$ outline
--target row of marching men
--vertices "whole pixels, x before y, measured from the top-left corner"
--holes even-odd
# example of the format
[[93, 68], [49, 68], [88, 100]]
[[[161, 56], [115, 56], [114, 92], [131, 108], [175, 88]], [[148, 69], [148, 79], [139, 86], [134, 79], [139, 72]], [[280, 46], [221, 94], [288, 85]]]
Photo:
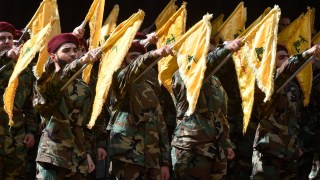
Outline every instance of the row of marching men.
[[[233, 122], [233, 129], [241, 119], [232, 107], [235, 100], [240, 98], [240, 94], [226, 93], [230, 90], [235, 92], [237, 87], [228, 64], [215, 75], [211, 73], [231, 52], [237, 52], [244, 44], [240, 38], [215, 47], [212, 44], [206, 58], [206, 69], [194, 112], [189, 113], [189, 104], [187, 90], [183, 75], [177, 70], [172, 77], [172, 99], [174, 123], [166, 123], [169, 118], [171, 97], [165, 97], [157, 77], [157, 70], [150, 68], [157, 59], [174, 54], [170, 46], [165, 46], [148, 52], [143, 44], [155, 44], [158, 39], [154, 34], [144, 35], [138, 34], [129, 48], [120, 68], [115, 72], [111, 72], [113, 77], [107, 99], [102, 112], [91, 130], [87, 127], [92, 109], [94, 95], [101, 48], [86, 51], [83, 39], [84, 30], [78, 26], [72, 33], [63, 33], [55, 36], [48, 41], [47, 50], [50, 56], [44, 67], [44, 72], [40, 78], [33, 77], [31, 65], [20, 74], [14, 101], [13, 115], [14, 125], [8, 126], [9, 118], [3, 107], [3, 99], [1, 99], [1, 150], [1, 174], [0, 179], [12, 178], [17, 179], [25, 177], [27, 149], [34, 146], [36, 133], [40, 124], [41, 136], [37, 150], [37, 179], [56, 179], [73, 178], [86, 179], [88, 174], [95, 169], [95, 159], [104, 160], [108, 154], [112, 162], [110, 171], [116, 179], [167, 179], [171, 178], [180, 179], [223, 179], [226, 175], [228, 162], [235, 158], [235, 146], [230, 139], [230, 130], [229, 122]], [[303, 128], [317, 120], [309, 121], [301, 117], [301, 93], [297, 84], [293, 79], [282, 91], [273, 95], [270, 101], [263, 103], [258, 97], [255, 103], [255, 112], [251, 118], [257, 118], [258, 125], [254, 139], [252, 160], [253, 164], [251, 179], [266, 178], [297, 178], [297, 158], [303, 155], [304, 135]], [[2, 98], [21, 50], [12, 43], [16, 32], [14, 26], [6, 22], [0, 22], [0, 33], [1, 89]], [[316, 44], [300, 54], [288, 58], [288, 50], [282, 45], [277, 45], [275, 85], [276, 90], [306, 61], [310, 58], [317, 60], [320, 53], [320, 45]], [[93, 64], [93, 72], [91, 76], [91, 82], [87, 84], [78, 78], [72, 78], [85, 64]], [[314, 84], [315, 93], [312, 99], [311, 108], [305, 111], [311, 117], [317, 117], [317, 86]], [[36, 111], [41, 115], [41, 123], [36, 123]], [[231, 136], [243, 140], [240, 136]], [[252, 147], [243, 150], [251, 151]], [[65, 86], [71, 78], [72, 82]]]

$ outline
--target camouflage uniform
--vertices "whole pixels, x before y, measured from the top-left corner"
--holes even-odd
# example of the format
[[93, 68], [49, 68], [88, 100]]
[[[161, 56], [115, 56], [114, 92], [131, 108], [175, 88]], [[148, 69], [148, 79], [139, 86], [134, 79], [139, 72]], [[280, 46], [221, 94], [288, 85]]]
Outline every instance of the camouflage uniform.
[[[94, 179], [98, 178], [97, 174], [97, 170], [103, 170], [105, 175], [107, 173], [106, 169], [108, 169], [104, 167], [100, 167], [100, 165], [105, 164], [105, 160], [98, 161], [97, 153], [97, 149], [100, 148], [106, 149], [107, 147], [106, 143], [107, 141], [107, 137], [106, 122], [109, 115], [108, 111], [107, 111], [105, 105], [102, 110], [95, 123], [95, 125], [92, 130], [93, 130], [93, 139], [91, 142], [92, 159], [96, 166], [94, 171], [89, 174], [88, 179]], [[89, 85], [91, 89], [91, 90], [94, 94], [96, 91], [95, 87], [97, 82], [99, 66], [100, 61], [96, 61], [93, 65], [93, 66], [90, 77], [90, 81]]]
[[82, 67], [79, 60], [74, 60], [72, 63], [68, 64], [57, 72], [51, 71], [46, 72], [35, 84], [35, 91], [34, 106], [47, 121], [40, 140], [37, 159], [36, 160], [38, 164], [38, 171], [37, 178], [44, 179], [51, 177], [56, 179], [55, 175], [49, 176], [53, 174], [50, 171], [62, 173], [60, 169], [64, 169], [62, 176], [67, 177], [81, 174], [82, 178], [87, 175], [87, 154], [91, 154], [90, 141], [92, 137], [92, 133], [86, 126], [89, 120], [92, 103], [92, 93], [89, 87], [80, 80], [76, 79], [61, 93], [60, 88], [71, 78], [74, 73]]
[[237, 75], [235, 71], [234, 64], [233, 60], [229, 60], [216, 74], [219, 78], [228, 96], [227, 118], [230, 125], [230, 137], [231, 141], [235, 144], [236, 148], [234, 150], [235, 154], [235, 158], [228, 163], [227, 179], [249, 179], [252, 172], [252, 155], [253, 149], [252, 149], [255, 133], [258, 123], [259, 119], [257, 109], [255, 103], [254, 105], [252, 115], [245, 134], [243, 134], [243, 121], [242, 100], [240, 95], [240, 91], [237, 85], [238, 84]]
[[[174, 104], [172, 97], [168, 91], [164, 86], [161, 86], [161, 91], [160, 102], [162, 109], [163, 114], [165, 121], [168, 133], [168, 138], [170, 143], [172, 141], [173, 133], [176, 126], [176, 112]], [[172, 167], [170, 167], [170, 178], [173, 179], [174, 175], [174, 173]], [[170, 165], [172, 161], [170, 155]], [[170, 149], [171, 151], [171, 147], [170, 145]]]
[[[254, 150], [252, 160], [253, 165], [252, 178], [255, 179], [276, 179], [297, 178], [297, 162], [299, 151], [299, 146], [297, 138], [300, 128], [302, 101], [302, 96], [297, 83], [292, 81], [277, 94], [275, 92], [274, 94], [269, 102], [259, 105], [261, 121], [258, 126], [256, 133], [254, 144]], [[274, 88], [276, 90], [305, 62], [306, 58], [300, 54], [292, 57], [281, 66], [277, 71]]]
[[[311, 170], [315, 151], [313, 149], [320, 145], [316, 143], [316, 138], [320, 135], [316, 133], [320, 131], [320, 78], [313, 79], [312, 89], [310, 97], [310, 102], [307, 107], [303, 108], [302, 115], [301, 131], [298, 137], [300, 143], [303, 151], [303, 155], [299, 159], [299, 179], [308, 179], [308, 176]], [[313, 72], [315, 75], [320, 72], [318, 68], [316, 68], [319, 62], [313, 65]]]
[[[214, 76], [211, 77], [209, 81], [203, 83], [199, 96], [195, 112], [191, 115], [187, 117], [186, 112], [188, 108], [188, 104], [186, 96], [186, 88], [180, 75], [179, 70], [174, 74], [173, 79], [172, 86], [177, 113], [177, 126], [175, 130], [172, 145], [172, 161], [176, 179], [222, 179], [226, 174], [226, 167], [227, 165], [226, 158], [220, 158], [221, 147], [225, 150], [233, 147], [229, 137], [229, 126], [226, 118], [227, 108], [227, 96], [218, 79]], [[220, 47], [216, 50], [211, 52], [207, 55], [207, 68], [204, 79], [209, 76], [213, 69], [228, 55], [229, 51], [224, 48]]]
[[[8, 125], [9, 120], [8, 116], [4, 110], [3, 95], [6, 87], [7, 87], [9, 79], [13, 71], [13, 66], [9, 66], [7, 69], [0, 74], [0, 179], [24, 179], [26, 170], [27, 149], [24, 143], [23, 144], [25, 134], [28, 133], [35, 134], [37, 127], [34, 120], [35, 114], [31, 101], [32, 95], [32, 84], [33, 78], [31, 70], [27, 68], [20, 74], [19, 79], [19, 84], [16, 91], [13, 110], [13, 119], [15, 123], [13, 127], [10, 128]], [[7, 57], [6, 54], [7, 51], [2, 51], [0, 54], [0, 62], [1, 66], [9, 62], [14, 60]]]
[[[139, 79], [135, 80], [154, 60], [149, 52], [140, 56], [125, 68], [121, 69], [114, 74], [110, 95], [110, 102], [112, 113], [109, 129], [111, 129], [110, 138], [110, 144], [108, 148], [108, 154], [111, 155], [113, 172], [117, 178], [121, 179], [134, 178], [143, 176], [147, 179], [160, 178], [160, 176], [154, 176], [154, 174], [160, 174], [160, 166], [169, 166], [169, 144], [166, 126], [163, 117], [161, 108], [158, 97], [160, 94], [160, 87], [155, 70], [152, 68]], [[137, 167], [131, 172], [125, 170], [132, 169], [132, 166]], [[150, 171], [155, 172], [150, 175]]]

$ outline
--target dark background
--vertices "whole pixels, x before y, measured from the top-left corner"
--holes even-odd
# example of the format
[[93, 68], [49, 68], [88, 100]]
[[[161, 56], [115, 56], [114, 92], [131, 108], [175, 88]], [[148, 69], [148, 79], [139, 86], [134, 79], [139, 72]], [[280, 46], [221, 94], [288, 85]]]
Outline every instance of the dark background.
[[[283, 15], [290, 17], [292, 21], [299, 16], [302, 12], [306, 12], [307, 6], [316, 7], [316, 13], [315, 26], [317, 30], [320, 30], [320, 0], [244, 0], [244, 3], [247, 8], [247, 26], [255, 20], [263, 11], [268, 6], [272, 7], [276, 4], [280, 6]], [[112, 9], [114, 4], [119, 4], [120, 8], [118, 24], [129, 17], [139, 9], [144, 10], [146, 14], [145, 19], [142, 25], [142, 29], [151, 25], [159, 14], [164, 8], [169, 1], [170, 0], [106, 0], [104, 18], [108, 16]], [[240, 1], [238, 0], [185, 0], [187, 3], [187, 29], [200, 20], [205, 13], [213, 13], [213, 19], [217, 17], [221, 12], [225, 14], [224, 20], [231, 14]], [[11, 23], [20, 29], [24, 28], [40, 4], [41, 0], [0, 0], [0, 21], [6, 21]], [[83, 21], [86, 14], [93, 0], [58, 0], [59, 11], [60, 15], [62, 32], [70, 32]], [[181, 6], [182, 0], [177, 0], [177, 5]]]

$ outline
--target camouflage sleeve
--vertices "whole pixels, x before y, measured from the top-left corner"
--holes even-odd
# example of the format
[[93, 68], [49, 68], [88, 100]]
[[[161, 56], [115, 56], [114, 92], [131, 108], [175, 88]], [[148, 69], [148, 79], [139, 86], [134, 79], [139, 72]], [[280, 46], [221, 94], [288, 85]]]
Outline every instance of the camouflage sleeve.
[[93, 139], [93, 130], [91, 129], [86, 128], [88, 127], [84, 127], [84, 131], [85, 145], [87, 154], [88, 154], [92, 157], [93, 157], [93, 153], [91, 147], [91, 142]]
[[[304, 53], [302, 53], [293, 56], [283, 63], [280, 68], [278, 68], [275, 76], [274, 85], [274, 90], [277, 91], [290, 77], [293, 73], [297, 71], [309, 57]], [[267, 101], [267, 103], [262, 103], [262, 98], [258, 98], [261, 100], [256, 104], [259, 104], [259, 108], [260, 116], [261, 119], [265, 117], [268, 113], [270, 113], [271, 106], [273, 105], [275, 99], [277, 99], [278, 93], [273, 93], [271, 100]]]
[[308, 60], [309, 56], [308, 56], [304, 53], [300, 53], [302, 54], [298, 54], [291, 57], [281, 65], [281, 67], [277, 69], [276, 76], [275, 75], [274, 89], [277, 90], [288, 78], [302, 66], [304, 62]]
[[[61, 95], [60, 88], [78, 71], [82, 66], [79, 60], [78, 59], [67, 65], [62, 69], [61, 68], [58, 72], [54, 72], [46, 77], [43, 74], [40, 79], [36, 81], [35, 90], [35, 92], [39, 92], [40, 95], [41, 93], [42, 98], [45, 99], [45, 106], [38, 106], [41, 108], [49, 109], [60, 99]], [[42, 111], [36, 107], [38, 111]]]
[[106, 119], [105, 112], [102, 110], [101, 114], [98, 117], [94, 127], [93, 126], [93, 130], [95, 134], [96, 147], [99, 148], [104, 148], [106, 149], [107, 134], [106, 125], [105, 117]]
[[293, 137], [288, 139], [290, 140], [289, 141], [287, 149], [288, 149], [287, 156], [289, 157], [293, 156], [297, 156], [298, 154], [297, 148], [302, 149], [302, 148], [298, 142], [298, 136], [300, 128], [299, 124], [301, 116], [302, 101], [301, 100], [302, 97], [300, 93], [299, 87], [297, 83], [290, 83], [288, 87], [287, 88], [287, 93], [286, 93], [288, 101], [288, 109], [290, 113], [287, 115], [289, 115], [288, 120], [288, 131], [289, 137]]
[[223, 61], [225, 57], [227, 57], [230, 52], [230, 51], [225, 48], [225, 46], [218, 46], [216, 49], [207, 54], [206, 61], [207, 59], [207, 68], [205, 72], [205, 78], [207, 78], [215, 68], [216, 67]]
[[226, 118], [221, 118], [221, 123], [223, 128], [223, 132], [222, 133], [219, 137], [218, 141], [219, 147], [220, 145], [222, 149], [226, 150], [228, 148], [233, 148], [234, 150], [235, 146], [231, 141], [229, 137], [230, 127], [228, 122]]
[[161, 155], [161, 166], [171, 166], [170, 157], [170, 150], [168, 134], [166, 126], [165, 121], [162, 114], [158, 115], [158, 122], [159, 136], [159, 140]]
[[38, 132], [38, 124], [36, 120], [36, 113], [33, 107], [32, 102], [33, 96], [32, 92], [33, 87], [33, 83], [35, 79], [32, 73], [31, 67], [28, 66], [21, 74], [19, 80], [20, 83], [19, 84], [20, 88], [24, 91], [25, 98], [26, 98], [22, 107], [23, 115], [24, 115], [23, 119], [24, 119], [26, 126], [25, 124], [26, 133], [30, 133], [34, 135]]
[[[32, 133], [34, 136], [37, 133], [38, 129], [38, 125], [36, 121], [36, 113], [33, 107], [32, 102], [32, 95], [31, 90], [30, 91], [28, 97], [27, 95], [27, 100], [25, 102], [23, 107], [22, 107], [24, 115], [25, 115], [26, 127], [26, 132], [28, 133]], [[31, 84], [30, 86], [30, 89], [32, 88]]]
[[119, 73], [117, 74], [116, 79], [118, 86], [117, 86], [119, 90], [118, 92], [120, 99], [124, 98], [126, 92], [130, 86], [142, 72], [144, 72], [145, 68], [146, 70], [156, 58], [152, 56], [150, 52], [140, 56], [135, 60], [131, 63]]

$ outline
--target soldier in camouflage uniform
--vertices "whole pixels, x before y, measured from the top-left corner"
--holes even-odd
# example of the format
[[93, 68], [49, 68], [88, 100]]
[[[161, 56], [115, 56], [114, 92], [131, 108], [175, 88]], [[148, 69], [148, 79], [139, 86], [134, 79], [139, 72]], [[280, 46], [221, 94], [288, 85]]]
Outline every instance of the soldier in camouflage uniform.
[[[274, 94], [269, 102], [259, 105], [259, 108], [261, 121], [258, 126], [253, 147], [254, 149], [252, 160], [253, 166], [252, 179], [286, 179], [297, 178], [297, 159], [302, 153], [297, 138], [300, 128], [299, 124], [300, 120], [302, 103], [302, 99], [298, 84], [294, 81], [291, 81], [288, 85], [279, 92]], [[277, 71], [274, 88], [276, 91], [311, 55], [320, 54], [320, 46], [317, 45], [300, 54], [294, 56], [288, 59], [288, 52], [284, 46], [278, 45], [277, 48], [276, 63]]]
[[316, 138], [320, 135], [316, 133], [320, 131], [320, 75], [319, 77], [320, 69], [320, 62], [313, 63], [313, 74], [315, 75], [313, 80], [311, 93], [310, 98], [310, 102], [308, 106], [303, 108], [302, 115], [301, 131], [298, 137], [300, 143], [302, 147], [303, 155], [299, 159], [298, 163], [299, 163], [298, 170], [299, 168], [299, 179], [308, 179], [308, 176], [312, 168], [313, 161], [315, 152], [315, 148], [320, 145], [316, 143]]
[[167, 46], [147, 53], [144, 47], [137, 42], [133, 42], [125, 58], [123, 65], [114, 75], [110, 93], [110, 108], [112, 111], [112, 116], [109, 123], [110, 133], [110, 143], [108, 148], [108, 152], [112, 161], [112, 172], [117, 179], [169, 179], [169, 145], [167, 131], [159, 100], [160, 88], [155, 70], [151, 68], [138, 79], [137, 78], [150, 66], [152, 62], [158, 58], [166, 56], [173, 52]]
[[[236, 145], [234, 150], [236, 157], [232, 160], [228, 162], [227, 179], [249, 179], [252, 172], [252, 148], [256, 130], [258, 123], [259, 119], [257, 115], [257, 109], [255, 103], [254, 105], [252, 115], [245, 134], [243, 132], [243, 123], [242, 100], [240, 95], [240, 91], [237, 85], [238, 84], [237, 75], [235, 71], [235, 66], [233, 61], [229, 59], [216, 74], [225, 90], [228, 96], [227, 117], [230, 127], [230, 140]], [[259, 88], [255, 88], [256, 90]]]
[[[226, 159], [220, 158], [221, 148], [226, 152], [226, 156], [230, 159], [234, 158], [234, 154], [232, 148], [233, 146], [229, 138], [229, 126], [226, 118], [227, 106], [227, 96], [218, 78], [214, 76], [210, 77], [209, 81], [203, 83], [199, 96], [195, 112], [189, 116], [186, 113], [188, 106], [186, 95], [186, 88], [178, 71], [174, 74], [173, 79], [172, 86], [177, 113], [177, 126], [174, 133], [171, 156], [176, 179], [221, 179], [225, 177], [227, 164]], [[238, 50], [242, 45], [241, 41], [238, 39], [223, 47], [219, 47], [207, 55], [207, 67], [204, 80], [209, 76], [213, 69], [232, 51]]]
[[90, 156], [91, 152], [90, 142], [92, 137], [92, 132], [86, 126], [89, 120], [92, 103], [92, 93], [89, 87], [79, 79], [76, 79], [62, 91], [60, 91], [61, 87], [85, 64], [94, 62], [98, 58], [94, 50], [87, 53], [79, 59], [75, 59], [79, 43], [77, 38], [72, 34], [68, 33], [65, 33], [54, 36], [48, 43], [48, 50], [50, 57], [46, 65], [46, 70], [42, 76], [36, 81], [35, 90], [34, 107], [47, 121], [40, 140], [37, 159], [37, 179], [55, 179], [72, 178], [85, 179], [86, 174], [94, 169], [94, 165]]
[[4, 110], [3, 94], [8, 84], [9, 79], [13, 71], [15, 63], [19, 54], [18, 49], [13, 46], [13, 36], [15, 29], [11, 24], [4, 22], [0, 22], [0, 58], [1, 70], [6, 64], [7, 66], [0, 73], [0, 147], [0, 179], [24, 179], [26, 171], [27, 149], [33, 147], [34, 143], [34, 135], [37, 129], [34, 119], [35, 117], [35, 112], [32, 106], [31, 100], [32, 98], [32, 81], [33, 81], [31, 69], [27, 68], [19, 75], [19, 84], [16, 91], [13, 110], [13, 118], [14, 124], [11, 128], [8, 125], [9, 120], [8, 116]]
[[[96, 170], [98, 169], [105, 168], [97, 165], [103, 164], [103, 163], [107, 155], [106, 150], [107, 133], [106, 128], [106, 118], [108, 114], [107, 113], [104, 107], [103, 109], [98, 117], [92, 130], [93, 130], [93, 137], [91, 142], [92, 158], [96, 166], [95, 170], [88, 175], [88, 179], [96, 179]], [[79, 48], [77, 54], [77, 58], [79, 58], [88, 52], [89, 47], [87, 42], [83, 36], [85, 31], [86, 30], [80, 27], [82, 26], [79, 26], [74, 29], [72, 33], [79, 39]], [[90, 76], [90, 81], [88, 84], [90, 88], [94, 95], [96, 88], [95, 90], [96, 85], [98, 76], [99, 65], [99, 61], [97, 61], [93, 63], [93, 65], [92, 70]]]

